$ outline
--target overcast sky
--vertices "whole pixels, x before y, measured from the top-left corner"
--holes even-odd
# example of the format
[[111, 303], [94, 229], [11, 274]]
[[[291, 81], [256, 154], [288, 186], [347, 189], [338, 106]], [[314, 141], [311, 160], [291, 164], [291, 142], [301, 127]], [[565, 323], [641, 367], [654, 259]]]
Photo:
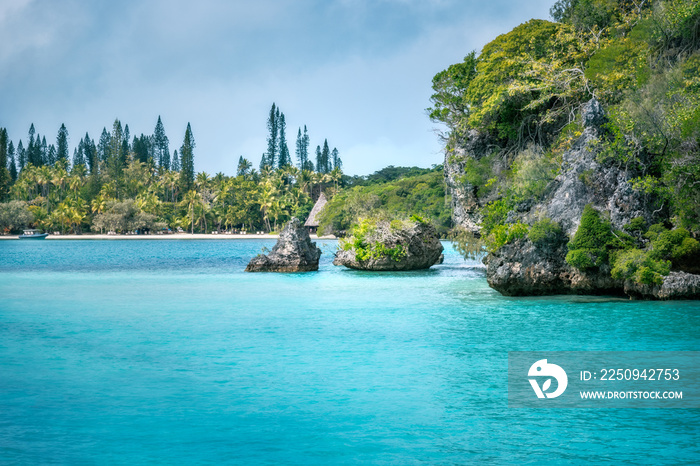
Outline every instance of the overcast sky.
[[0, 0], [0, 122], [16, 145], [21, 137], [25, 144], [30, 123], [52, 144], [62, 122], [68, 127], [71, 151], [86, 131], [95, 139], [118, 118], [130, 127], [131, 135], [151, 134], [160, 114], [173, 151], [181, 146], [187, 122], [191, 123], [196, 142], [195, 170], [233, 174], [240, 154], [257, 166], [266, 147], [266, 118], [273, 101], [285, 112], [290, 152], [293, 156], [297, 129], [306, 124], [313, 148], [327, 138], [331, 148], [338, 147], [347, 174], [368, 174], [388, 165], [425, 167], [442, 162], [441, 146], [426, 115], [433, 75], [496, 37], [531, 18], [549, 19], [548, 10], [555, 0], [164, 0], [142, 1]]

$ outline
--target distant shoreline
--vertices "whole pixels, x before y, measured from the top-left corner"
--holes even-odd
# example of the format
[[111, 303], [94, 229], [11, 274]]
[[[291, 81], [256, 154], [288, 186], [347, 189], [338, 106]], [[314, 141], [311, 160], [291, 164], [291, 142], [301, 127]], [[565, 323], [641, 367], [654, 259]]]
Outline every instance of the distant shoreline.
[[[56, 240], [244, 240], [267, 239], [279, 239], [279, 234], [198, 234], [176, 233], [178, 234], [154, 235], [118, 235], [96, 234], [74, 235], [49, 235], [45, 240], [55, 241]], [[336, 237], [331, 235], [318, 237], [317, 235], [310, 235], [312, 240], [325, 239], [336, 239]], [[0, 236], [0, 240], [19, 240], [18, 235], [8, 235], [6, 236]]]

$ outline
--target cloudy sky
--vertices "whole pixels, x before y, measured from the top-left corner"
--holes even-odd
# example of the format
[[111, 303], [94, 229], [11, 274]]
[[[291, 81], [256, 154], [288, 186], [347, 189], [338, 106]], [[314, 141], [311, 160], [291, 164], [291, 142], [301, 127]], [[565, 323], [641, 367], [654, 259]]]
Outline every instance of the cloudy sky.
[[369, 174], [387, 165], [428, 167], [442, 161], [441, 147], [424, 109], [430, 105], [431, 76], [503, 33], [532, 18], [549, 19], [548, 11], [554, 0], [149, 0], [140, 1], [0, 0], [0, 126], [6, 127], [15, 146], [20, 138], [26, 140], [30, 123], [52, 143], [62, 122], [67, 126], [72, 148], [87, 131], [94, 139], [117, 118], [130, 126], [131, 134], [151, 134], [160, 114], [169, 138], [171, 151], [180, 147], [188, 121], [196, 138], [195, 165], [197, 171], [233, 173], [240, 154], [257, 164], [266, 146], [266, 117], [273, 101], [285, 112], [290, 150], [293, 154], [298, 126], [307, 125], [313, 148], [327, 138], [331, 147], [338, 147], [347, 174]]

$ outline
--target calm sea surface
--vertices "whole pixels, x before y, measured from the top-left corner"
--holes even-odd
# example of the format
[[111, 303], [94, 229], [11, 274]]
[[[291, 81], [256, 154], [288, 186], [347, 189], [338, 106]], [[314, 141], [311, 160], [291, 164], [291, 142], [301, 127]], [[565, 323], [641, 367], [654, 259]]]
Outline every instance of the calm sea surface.
[[218, 464], [350, 464], [577, 463], [606, 461], [618, 464], [698, 464], [700, 460], [700, 410], [532, 410], [507, 408], [507, 351], [559, 351], [700, 350], [700, 302], [637, 302], [611, 298], [563, 297], [514, 299], [503, 297], [488, 287], [482, 272], [447, 248], [445, 264], [420, 272], [370, 274], [331, 266], [335, 241], [320, 242], [323, 250], [320, 272], [302, 274], [247, 274], [242, 271], [250, 257], [275, 243], [269, 240], [145, 241], [4, 241], [0, 242], [0, 464]]

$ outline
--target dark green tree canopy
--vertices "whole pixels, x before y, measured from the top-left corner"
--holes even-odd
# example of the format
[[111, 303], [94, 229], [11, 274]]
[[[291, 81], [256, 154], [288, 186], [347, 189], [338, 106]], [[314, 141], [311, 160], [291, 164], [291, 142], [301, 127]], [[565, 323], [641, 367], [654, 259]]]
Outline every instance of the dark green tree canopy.
[[68, 147], [68, 132], [65, 124], [62, 124], [58, 132], [56, 143], [56, 161], [62, 161], [66, 162], [68, 159], [69, 148]]
[[195, 143], [190, 123], [188, 122], [182, 146], [181, 145], [180, 152], [181, 174], [180, 176], [182, 188], [184, 192], [191, 190], [194, 184], [195, 177], [194, 162], [194, 153]]
[[287, 166], [292, 164], [288, 146], [286, 138], [286, 122], [285, 118], [284, 113], [280, 113], [278, 125], [279, 133], [279, 153], [278, 168], [283, 168]]

